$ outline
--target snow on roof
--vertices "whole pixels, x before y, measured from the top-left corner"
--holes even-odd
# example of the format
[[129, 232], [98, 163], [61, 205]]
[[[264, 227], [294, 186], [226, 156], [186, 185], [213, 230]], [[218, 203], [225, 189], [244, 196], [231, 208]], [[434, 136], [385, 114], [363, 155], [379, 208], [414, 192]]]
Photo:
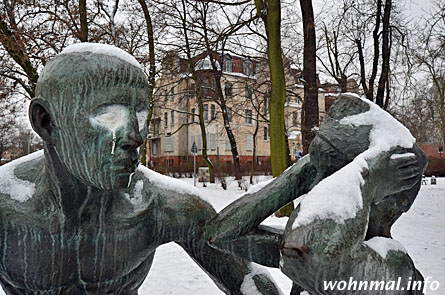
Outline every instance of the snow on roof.
[[15, 160], [11, 162], [0, 167], [0, 193], [11, 196], [9, 197], [14, 200], [21, 202], [25, 202], [32, 198], [35, 192], [35, 184], [28, 181], [17, 178], [14, 173], [15, 168], [19, 165], [33, 160], [43, 156], [44, 152], [41, 150]]
[[361, 189], [361, 185], [365, 184], [361, 172], [368, 167], [366, 161], [398, 145], [407, 148], [411, 148], [415, 141], [408, 129], [395, 119], [389, 114], [374, 103], [355, 94], [348, 93], [344, 95], [358, 98], [370, 105], [369, 111], [344, 118], [339, 123], [346, 124], [356, 127], [363, 125], [371, 125], [370, 138], [370, 145], [368, 149], [359, 155], [350, 163], [330, 176], [324, 179], [312, 189], [301, 203], [300, 208], [300, 212], [291, 227], [294, 229], [302, 225], [306, 225], [317, 219], [330, 219], [339, 224], [343, 224], [346, 219], [354, 218], [357, 211], [363, 208]]
[[116, 57], [133, 65], [139, 68], [143, 68], [140, 64], [133, 56], [121, 49], [111, 45], [98, 43], [78, 43], [67, 46], [60, 54], [64, 54], [78, 52], [89, 52], [97, 54], [101, 54]]
[[407, 253], [406, 249], [405, 249], [401, 243], [391, 238], [379, 237], [373, 237], [373, 238], [367, 241], [363, 242], [363, 245], [364, 244], [372, 249], [376, 252], [383, 258], [385, 259], [389, 251], [400, 251], [404, 253]]
[[332, 84], [338, 84], [338, 82], [331, 76], [322, 72], [320, 72], [318, 73], [318, 77], [319, 79], [321, 84], [329, 83]]
[[257, 75], [251, 75], [249, 76], [243, 73], [237, 72], [228, 72], [224, 71], [223, 74], [228, 75], [240, 77], [253, 79], [257, 79]]
[[[200, 60], [196, 62], [195, 66], [195, 70], [209, 70], [213, 69], [210, 58], [207, 55], [205, 58], [201, 59]], [[220, 65], [218, 61], [216, 59], [215, 61], [217, 69], [218, 70], [220, 70]]]
[[182, 194], [189, 194], [197, 196], [205, 201], [210, 203], [208, 199], [197, 189], [193, 186], [180, 180], [161, 174], [150, 169], [142, 165], [139, 165], [137, 170], [141, 171], [148, 179], [148, 180], [161, 188], [169, 189]]

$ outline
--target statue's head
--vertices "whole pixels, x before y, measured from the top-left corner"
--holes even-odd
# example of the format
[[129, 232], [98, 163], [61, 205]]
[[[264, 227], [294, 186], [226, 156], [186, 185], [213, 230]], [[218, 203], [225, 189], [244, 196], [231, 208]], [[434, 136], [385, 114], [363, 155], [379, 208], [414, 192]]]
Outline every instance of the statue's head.
[[355, 127], [345, 124], [341, 124], [340, 120], [346, 117], [366, 112], [370, 109], [370, 106], [357, 97], [345, 94], [339, 97], [332, 106], [325, 121], [321, 124], [320, 128], [310, 146], [309, 150], [311, 161], [317, 169], [317, 180], [320, 180], [330, 175], [349, 163], [358, 155], [368, 149], [370, 143], [369, 136], [372, 126], [368, 125], [363, 125]]
[[134, 173], [139, 163], [139, 149], [146, 137], [146, 122], [149, 104], [148, 97], [149, 85], [143, 72], [135, 59], [123, 51], [112, 46], [99, 44], [79, 44], [69, 47], [49, 62], [43, 70], [36, 86], [36, 96], [31, 103], [29, 113], [32, 126], [44, 141], [48, 152], [54, 153], [69, 172], [85, 184], [106, 190], [114, 190], [127, 187], [132, 173]]

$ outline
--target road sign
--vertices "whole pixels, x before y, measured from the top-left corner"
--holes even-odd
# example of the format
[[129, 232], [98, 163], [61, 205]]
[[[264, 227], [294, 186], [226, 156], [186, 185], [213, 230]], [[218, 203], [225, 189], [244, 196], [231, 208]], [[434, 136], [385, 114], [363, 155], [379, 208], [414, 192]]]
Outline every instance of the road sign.
[[194, 141], [191, 148], [191, 153], [195, 155], [197, 154], [197, 147]]

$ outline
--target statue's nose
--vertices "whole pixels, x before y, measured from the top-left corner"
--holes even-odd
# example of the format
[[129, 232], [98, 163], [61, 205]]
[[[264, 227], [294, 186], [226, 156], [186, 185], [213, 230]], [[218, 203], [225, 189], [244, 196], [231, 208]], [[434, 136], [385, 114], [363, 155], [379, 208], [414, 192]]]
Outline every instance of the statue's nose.
[[121, 145], [120, 145], [122, 149], [127, 150], [137, 148], [143, 144], [143, 139], [139, 131], [139, 129], [137, 121], [135, 118], [132, 118], [130, 123], [126, 126], [124, 137], [122, 138]]

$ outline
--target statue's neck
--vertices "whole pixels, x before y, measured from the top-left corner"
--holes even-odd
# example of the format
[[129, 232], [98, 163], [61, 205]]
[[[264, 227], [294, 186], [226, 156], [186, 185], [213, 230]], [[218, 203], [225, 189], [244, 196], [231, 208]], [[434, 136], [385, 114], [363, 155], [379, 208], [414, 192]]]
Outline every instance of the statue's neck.
[[53, 146], [45, 145], [45, 180], [49, 190], [50, 196], [57, 207], [61, 209], [65, 216], [76, 218], [81, 212], [86, 205], [92, 205], [100, 200], [100, 198], [105, 198], [107, 194], [105, 191], [93, 187], [82, 182], [71, 174], [65, 165], [58, 156]]

